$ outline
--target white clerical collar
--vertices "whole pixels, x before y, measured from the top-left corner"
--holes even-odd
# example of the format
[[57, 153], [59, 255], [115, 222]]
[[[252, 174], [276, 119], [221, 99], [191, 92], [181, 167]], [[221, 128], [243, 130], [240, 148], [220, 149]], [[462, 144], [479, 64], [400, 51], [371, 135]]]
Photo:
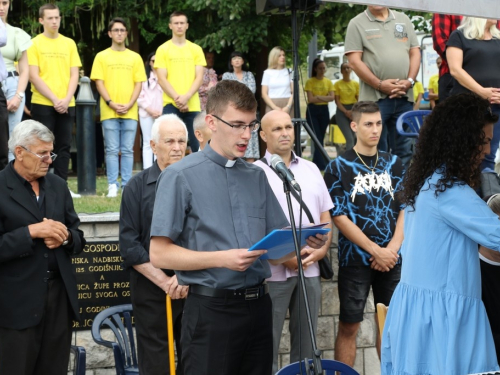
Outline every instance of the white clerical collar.
[[232, 168], [235, 164], [237, 160], [237, 159], [233, 160], [227, 160], [226, 164], [225, 165], [226, 168]]
[[234, 166], [238, 159], [230, 160], [224, 157], [215, 151], [214, 151], [210, 145], [211, 144], [207, 144], [202, 151], [207, 157], [216, 163], [222, 166], [227, 168], [231, 168]]

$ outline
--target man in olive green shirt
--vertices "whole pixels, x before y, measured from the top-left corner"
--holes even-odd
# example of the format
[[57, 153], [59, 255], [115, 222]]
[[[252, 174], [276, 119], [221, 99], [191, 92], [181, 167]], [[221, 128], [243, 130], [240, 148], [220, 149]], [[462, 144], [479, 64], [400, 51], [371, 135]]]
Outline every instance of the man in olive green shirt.
[[345, 52], [352, 68], [360, 79], [360, 101], [376, 101], [380, 108], [384, 127], [379, 144], [380, 150], [390, 151], [400, 157], [406, 166], [410, 162], [412, 152], [410, 139], [398, 135], [396, 131], [396, 122], [401, 113], [413, 110], [413, 86], [419, 70], [420, 62], [420, 49], [417, 37], [410, 19], [402, 13], [394, 11], [382, 6], [368, 6], [366, 10], [351, 20], [348, 26], [345, 43]]

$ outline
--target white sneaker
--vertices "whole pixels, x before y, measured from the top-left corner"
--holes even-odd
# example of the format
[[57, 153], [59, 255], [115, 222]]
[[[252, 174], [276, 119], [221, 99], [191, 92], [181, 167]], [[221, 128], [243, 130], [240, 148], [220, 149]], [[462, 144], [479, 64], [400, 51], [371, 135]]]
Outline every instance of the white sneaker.
[[118, 189], [116, 184], [111, 184], [109, 185], [108, 186], [108, 192], [107, 197], [117, 197]]
[[81, 195], [73, 192], [74, 191], [69, 190], [70, 192], [71, 197], [74, 198], [81, 198]]

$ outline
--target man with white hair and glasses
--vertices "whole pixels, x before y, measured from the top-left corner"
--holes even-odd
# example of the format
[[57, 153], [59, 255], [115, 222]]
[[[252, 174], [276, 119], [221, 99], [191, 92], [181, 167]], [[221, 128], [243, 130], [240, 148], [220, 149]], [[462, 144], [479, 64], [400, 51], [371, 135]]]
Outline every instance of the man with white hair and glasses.
[[70, 192], [64, 179], [47, 171], [57, 156], [53, 152], [54, 135], [48, 128], [33, 119], [18, 124], [9, 138], [9, 148], [15, 157], [0, 174], [0, 307], [0, 374], [49, 374], [62, 375], [67, 373], [73, 320], [79, 318], [76, 279], [70, 257], [81, 252], [86, 243], [79, 227], [80, 221], [74, 209]]
[[[167, 114], [157, 118], [152, 127], [150, 144], [156, 159], [152, 166], [132, 177], [123, 191], [120, 214], [120, 251], [124, 261], [124, 267], [130, 271], [130, 287], [136, 327], [138, 350], [139, 373], [153, 375], [170, 374], [167, 364], [169, 358], [165, 299], [167, 294], [171, 295], [175, 338], [178, 358], [181, 356], [180, 339], [181, 317], [185, 298], [187, 294], [187, 287], [178, 285], [177, 278], [172, 270], [154, 268], [149, 259], [150, 231], [156, 192], [156, 183], [161, 172], [170, 165], [182, 159], [185, 154], [188, 138], [188, 131], [183, 121], [176, 114]], [[183, 375], [180, 360], [176, 373]]]

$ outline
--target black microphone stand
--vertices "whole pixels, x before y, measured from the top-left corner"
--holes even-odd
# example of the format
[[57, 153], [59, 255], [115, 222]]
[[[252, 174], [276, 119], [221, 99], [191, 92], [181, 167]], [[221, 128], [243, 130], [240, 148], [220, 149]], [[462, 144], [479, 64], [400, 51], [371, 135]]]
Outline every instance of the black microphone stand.
[[[305, 283], [304, 274], [301, 258], [300, 250], [300, 243], [297, 234], [290, 194], [290, 189], [292, 188], [286, 178], [283, 178], [284, 190], [287, 202], [295, 249], [296, 256], [298, 265], [299, 283], [301, 285], [304, 298], [305, 307], [313, 352], [314, 357], [312, 365], [309, 364], [309, 360], [305, 357], [304, 362], [306, 370], [306, 374], [311, 375], [318, 375], [323, 374], [321, 360], [321, 351], [317, 349], [315, 333], [312, 322], [311, 314], [308, 301], [308, 295]], [[298, 366], [301, 366], [300, 362]]]

